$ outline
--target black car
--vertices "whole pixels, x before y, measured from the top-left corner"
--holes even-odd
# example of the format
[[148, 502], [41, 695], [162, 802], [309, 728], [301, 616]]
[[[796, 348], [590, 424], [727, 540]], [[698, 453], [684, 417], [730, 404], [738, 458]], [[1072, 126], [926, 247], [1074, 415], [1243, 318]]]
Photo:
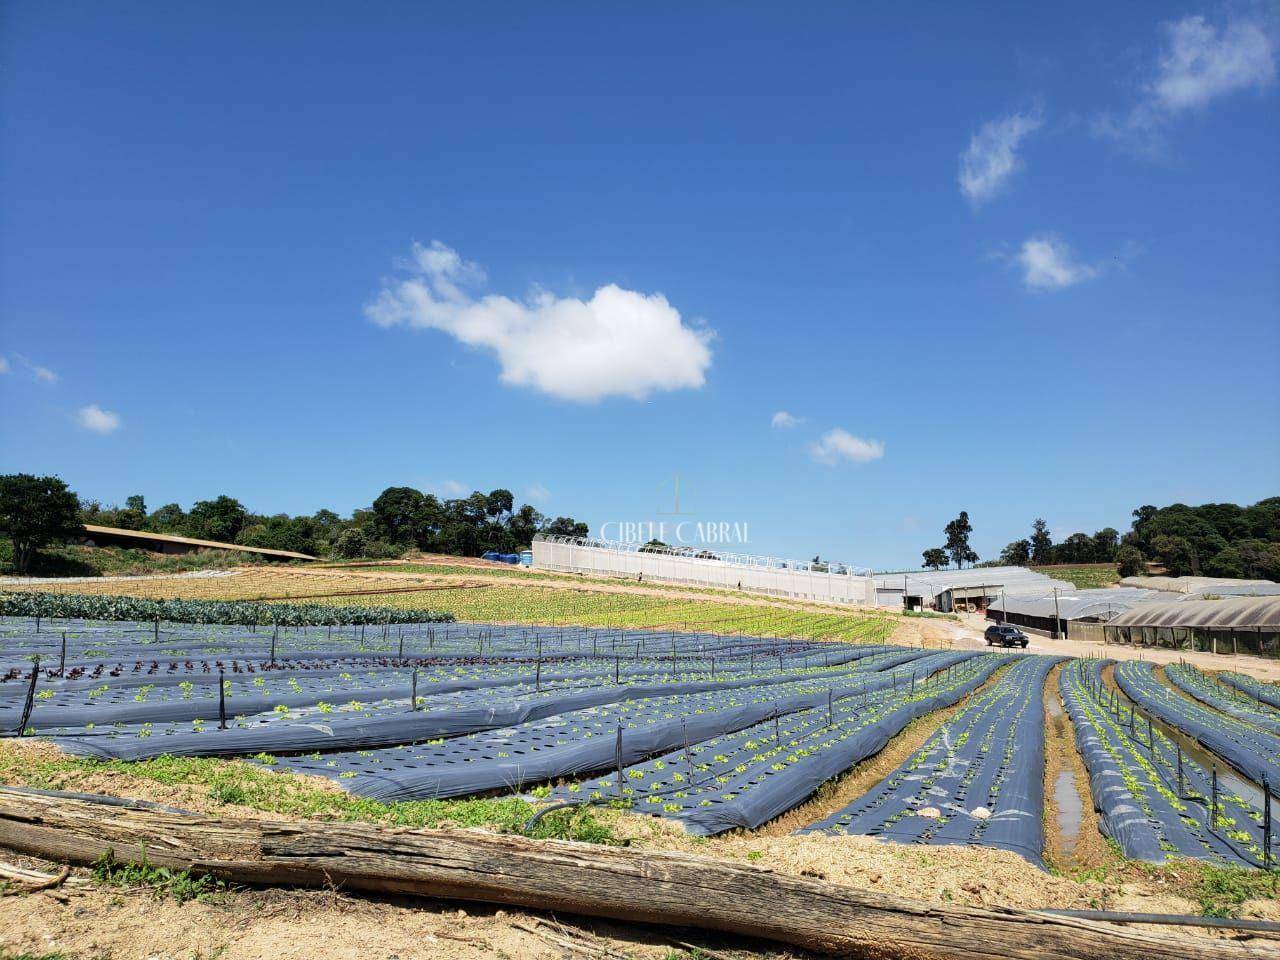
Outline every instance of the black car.
[[984, 635], [988, 646], [1000, 645], [1006, 647], [1012, 647], [1019, 646], [1025, 649], [1028, 645], [1029, 640], [1028, 636], [1016, 628], [1008, 624], [994, 624], [986, 628]]

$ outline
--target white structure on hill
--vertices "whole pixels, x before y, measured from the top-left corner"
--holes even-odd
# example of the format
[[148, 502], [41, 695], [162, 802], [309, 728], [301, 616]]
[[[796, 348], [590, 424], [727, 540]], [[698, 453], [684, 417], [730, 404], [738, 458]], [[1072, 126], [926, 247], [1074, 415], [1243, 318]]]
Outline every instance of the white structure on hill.
[[1055, 587], [1064, 592], [1076, 590], [1072, 583], [1056, 580], [1021, 566], [1002, 566], [954, 570], [877, 574], [874, 579], [878, 605], [913, 610], [932, 609], [945, 612], [968, 608], [982, 611], [1002, 595], [1039, 594], [1051, 593]]
[[812, 600], [869, 605], [875, 604], [876, 594], [870, 571], [835, 562], [816, 563], [680, 547], [650, 547], [645, 545], [594, 539], [537, 535], [533, 542], [533, 567], [539, 569], [720, 588]]

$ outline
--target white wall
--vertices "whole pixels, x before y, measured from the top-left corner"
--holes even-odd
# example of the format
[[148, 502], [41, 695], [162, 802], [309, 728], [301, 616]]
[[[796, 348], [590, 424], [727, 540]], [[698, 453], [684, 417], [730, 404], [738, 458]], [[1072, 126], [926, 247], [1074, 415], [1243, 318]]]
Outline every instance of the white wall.
[[876, 600], [874, 580], [867, 576], [797, 570], [628, 550], [566, 542], [535, 540], [533, 544], [533, 566], [540, 569], [616, 576], [694, 585], [716, 587], [814, 600], [874, 605]]

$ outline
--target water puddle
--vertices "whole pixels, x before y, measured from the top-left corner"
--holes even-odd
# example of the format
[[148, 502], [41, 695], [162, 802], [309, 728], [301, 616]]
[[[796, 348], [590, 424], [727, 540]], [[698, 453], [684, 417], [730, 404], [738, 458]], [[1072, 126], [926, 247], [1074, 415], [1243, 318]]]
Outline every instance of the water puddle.
[[1071, 856], [1079, 842], [1083, 815], [1083, 806], [1073, 770], [1065, 769], [1058, 774], [1054, 786], [1054, 795], [1056, 810], [1056, 824], [1060, 838], [1062, 855]]
[[[1195, 740], [1159, 718], [1152, 717], [1154, 726], [1167, 737], [1180, 746], [1184, 756], [1195, 761], [1207, 771], [1217, 768], [1220, 788], [1226, 792], [1234, 793], [1256, 809], [1263, 809], [1264, 797], [1261, 788], [1242, 776], [1223, 760], [1210, 753]], [[1127, 710], [1136, 705], [1116, 684], [1111, 670], [1105, 670], [1104, 683], [1119, 694], [1120, 701]], [[1144, 719], [1149, 715], [1143, 712]]]
[[[1068, 858], [1072, 855], [1080, 839], [1083, 815], [1083, 803], [1074, 773], [1069, 767], [1059, 772], [1053, 785], [1055, 822], [1061, 845], [1061, 853]], [[1055, 691], [1046, 694], [1045, 702], [1055, 733], [1064, 738], [1071, 736], [1066, 715], [1059, 697]]]

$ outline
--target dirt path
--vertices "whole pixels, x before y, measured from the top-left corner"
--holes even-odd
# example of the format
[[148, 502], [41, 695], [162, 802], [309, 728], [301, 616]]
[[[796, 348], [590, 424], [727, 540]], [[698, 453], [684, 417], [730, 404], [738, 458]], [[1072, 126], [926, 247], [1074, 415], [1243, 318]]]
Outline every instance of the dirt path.
[[[1064, 638], [1056, 640], [1036, 634], [1030, 634], [1029, 653], [1056, 653], [1074, 657], [1101, 656], [1118, 660], [1143, 660], [1163, 664], [1185, 661], [1209, 671], [1232, 670], [1270, 681], [1280, 681], [1280, 661], [1245, 655], [1214, 654], [1205, 652], [1186, 651], [1155, 647], [1134, 647], [1126, 645], [1092, 643]], [[957, 649], [987, 649], [982, 633], [991, 622], [976, 614], [962, 614], [960, 622], [939, 621], [923, 621], [944, 625], [942, 629], [950, 629]]]
[[1093, 803], [1087, 769], [1077, 748], [1073, 726], [1061, 700], [1059, 681], [1063, 666], [1059, 665], [1048, 674], [1044, 695], [1045, 749], [1044, 799], [1045, 861], [1060, 871], [1100, 868], [1122, 869], [1123, 861], [1107, 843], [1100, 829], [1098, 815]]

